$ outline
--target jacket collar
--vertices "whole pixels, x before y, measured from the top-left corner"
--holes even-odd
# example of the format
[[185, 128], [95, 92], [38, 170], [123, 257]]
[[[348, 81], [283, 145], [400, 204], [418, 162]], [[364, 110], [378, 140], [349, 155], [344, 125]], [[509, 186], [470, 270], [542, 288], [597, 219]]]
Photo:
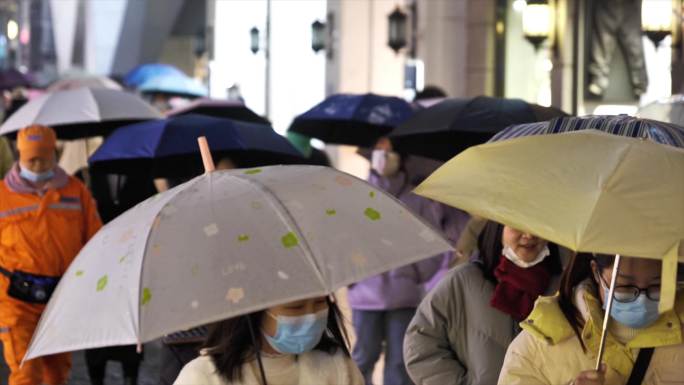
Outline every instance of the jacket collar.
[[[652, 325], [642, 330], [635, 338], [624, 345], [618, 342], [609, 332], [606, 341], [605, 362], [624, 376], [628, 377], [632, 369], [635, 358], [635, 349], [641, 348], [674, 345], [682, 343], [682, 325], [684, 321], [684, 292], [680, 291], [674, 309], [665, 313]], [[537, 338], [545, 341], [552, 346], [571, 338], [575, 338], [575, 334], [558, 305], [556, 296], [550, 297], [539, 297], [533, 311], [527, 319], [520, 324], [522, 328]], [[589, 356], [595, 359], [599, 349], [603, 318], [603, 312], [600, 300], [594, 294], [590, 284], [586, 281], [578, 286], [575, 292], [575, 305], [585, 321], [581, 334]]]
[[47, 190], [52, 189], [60, 189], [66, 186], [69, 182], [69, 178], [65, 171], [57, 165], [55, 169], [55, 176], [42, 187], [40, 188], [21, 177], [19, 164], [16, 161], [15, 163], [5, 177], [4, 180], [7, 186], [12, 192], [26, 194], [44, 195]]

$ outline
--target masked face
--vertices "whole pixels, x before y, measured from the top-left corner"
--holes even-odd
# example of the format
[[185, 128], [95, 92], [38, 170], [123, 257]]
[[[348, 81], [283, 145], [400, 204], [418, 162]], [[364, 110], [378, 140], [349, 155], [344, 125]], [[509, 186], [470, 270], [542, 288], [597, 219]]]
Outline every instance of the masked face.
[[30, 182], [35, 183], [40, 183], [48, 181], [54, 177], [54, 170], [48, 170], [40, 173], [32, 171], [24, 166], [20, 165], [20, 176], [24, 179]]
[[508, 246], [504, 246], [502, 253], [504, 257], [505, 257], [519, 267], [524, 268], [529, 268], [534, 266], [542, 262], [546, 257], [550, 255], [549, 247], [545, 245], [543, 249], [538, 252], [537, 256], [531, 259], [532, 260], [527, 260], [519, 256], [512, 247]]
[[277, 325], [274, 337], [264, 333], [266, 339], [273, 349], [282, 354], [301, 354], [313, 350], [316, 345], [320, 342], [327, 325], [328, 313], [328, 308], [321, 311], [301, 316], [292, 316], [274, 315], [266, 311], [267, 316], [271, 317], [276, 320]]
[[[618, 322], [626, 326], [637, 329], [645, 328], [651, 325], [658, 320], [659, 316], [658, 307], [659, 301], [650, 300], [645, 293], [641, 293], [634, 301], [626, 303], [614, 300], [611, 309], [611, 317]], [[609, 288], [601, 278], [601, 284], [605, 298], [609, 298]], [[607, 308], [607, 301], [604, 301], [603, 308]]]
[[[610, 316], [616, 321], [626, 326], [638, 329], [648, 327], [659, 319], [658, 305], [660, 297], [661, 273], [661, 261], [638, 258], [623, 257], [617, 277]], [[599, 287], [602, 295], [603, 306], [605, 310], [609, 297], [609, 287], [613, 272], [609, 267], [600, 268], [595, 260], [592, 264], [594, 279]]]
[[503, 254], [510, 260], [519, 266], [524, 268], [533, 266], [543, 261], [545, 257], [549, 255], [548, 244], [545, 240], [531, 234], [513, 228], [508, 226], [504, 226], [502, 238], [502, 243], [504, 247]]
[[395, 175], [399, 172], [401, 161], [400, 155], [396, 152], [383, 150], [374, 150], [372, 154], [371, 165], [372, 169], [376, 171], [380, 175], [386, 177], [390, 177]]

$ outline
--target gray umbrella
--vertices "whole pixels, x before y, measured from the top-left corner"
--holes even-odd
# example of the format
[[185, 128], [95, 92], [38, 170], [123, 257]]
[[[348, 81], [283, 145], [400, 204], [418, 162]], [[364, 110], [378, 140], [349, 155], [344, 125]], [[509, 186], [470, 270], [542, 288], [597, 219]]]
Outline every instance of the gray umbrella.
[[44, 312], [25, 359], [61, 352], [106, 346], [147, 342], [168, 333], [240, 315], [290, 301], [329, 294], [342, 287], [370, 276], [450, 250], [448, 242], [396, 200], [363, 181], [330, 168], [311, 166], [276, 166], [259, 169], [216, 172], [204, 175], [145, 201], [108, 224], [87, 244], [68, 269]]
[[132, 93], [110, 89], [85, 87], [76, 89], [50, 92], [28, 102], [8, 118], [0, 128], [0, 135], [11, 134], [29, 125], [39, 124], [53, 127], [60, 139], [73, 139], [104, 135], [116, 128], [128, 124], [148, 120], [162, 118], [161, 114], [140, 98]]

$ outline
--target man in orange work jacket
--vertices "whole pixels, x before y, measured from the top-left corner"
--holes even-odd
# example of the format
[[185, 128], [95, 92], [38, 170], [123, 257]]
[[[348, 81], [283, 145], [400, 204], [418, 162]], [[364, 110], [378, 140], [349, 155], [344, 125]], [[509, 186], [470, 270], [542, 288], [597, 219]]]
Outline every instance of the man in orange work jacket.
[[0, 339], [3, 343], [4, 357], [10, 369], [9, 385], [56, 385], [66, 383], [71, 366], [71, 354], [67, 353], [43, 357], [28, 361], [20, 368], [21, 362], [45, 305], [58, 281], [80, 250], [102, 225], [92, 196], [80, 181], [68, 175], [56, 165], [56, 134], [51, 128], [42, 126], [30, 126], [18, 132], [17, 143], [19, 158], [0, 185]]

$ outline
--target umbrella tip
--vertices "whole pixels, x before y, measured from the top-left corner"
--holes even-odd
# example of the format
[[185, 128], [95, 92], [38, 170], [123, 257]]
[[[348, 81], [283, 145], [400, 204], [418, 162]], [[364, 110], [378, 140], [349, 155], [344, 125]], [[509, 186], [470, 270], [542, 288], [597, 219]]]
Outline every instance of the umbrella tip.
[[205, 173], [210, 173], [215, 170], [215, 166], [213, 160], [208, 143], [206, 137], [202, 136], [197, 138], [205, 170]]

